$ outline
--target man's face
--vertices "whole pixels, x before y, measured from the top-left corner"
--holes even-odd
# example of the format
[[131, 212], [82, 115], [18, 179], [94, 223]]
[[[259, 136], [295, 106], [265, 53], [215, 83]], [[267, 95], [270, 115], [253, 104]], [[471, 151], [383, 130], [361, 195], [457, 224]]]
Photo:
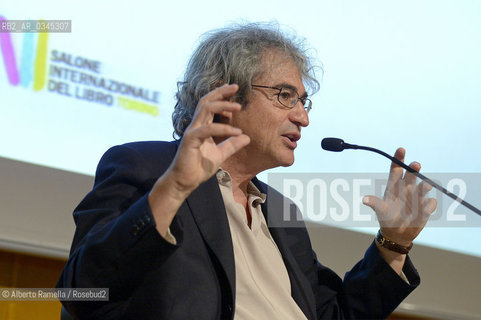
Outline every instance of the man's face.
[[[267, 88], [261, 88], [253, 87], [246, 108], [232, 116], [232, 125], [241, 128], [250, 138], [252, 142], [241, 151], [246, 153], [248, 161], [257, 164], [260, 170], [281, 166], [291, 166], [294, 161], [294, 151], [301, 136], [301, 127], [306, 127], [309, 123], [308, 115], [300, 101], [291, 110], [278, 102], [278, 95], [279, 90]], [[267, 72], [254, 80], [253, 84], [280, 88], [285, 87], [291, 87], [296, 90], [301, 98], [305, 94], [305, 90], [300, 72], [292, 60], [282, 55], [270, 53], [263, 56]]]

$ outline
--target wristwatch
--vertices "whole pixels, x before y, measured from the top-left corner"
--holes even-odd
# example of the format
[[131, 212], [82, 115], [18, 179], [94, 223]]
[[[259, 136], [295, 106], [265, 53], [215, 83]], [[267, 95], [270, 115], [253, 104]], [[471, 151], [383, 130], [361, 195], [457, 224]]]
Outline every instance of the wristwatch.
[[408, 247], [398, 244], [393, 241], [386, 238], [382, 235], [381, 230], [379, 230], [376, 237], [376, 241], [382, 246], [392, 251], [403, 254], [408, 254], [412, 247], [413, 247], [413, 243], [411, 243]]

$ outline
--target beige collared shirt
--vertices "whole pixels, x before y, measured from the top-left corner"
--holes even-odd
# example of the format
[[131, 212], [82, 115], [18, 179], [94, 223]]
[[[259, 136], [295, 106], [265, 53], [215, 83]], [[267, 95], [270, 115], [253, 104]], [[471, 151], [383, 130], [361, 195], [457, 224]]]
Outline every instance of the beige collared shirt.
[[[249, 228], [246, 213], [243, 206], [235, 201], [233, 197], [231, 179], [228, 173], [220, 168], [216, 174], [226, 210], [234, 249], [236, 283], [235, 320], [262, 319], [307, 319], [291, 296], [291, 290], [289, 277], [281, 255], [269, 231], [260, 205], [265, 202], [266, 195], [260, 192], [251, 181], [248, 186], [248, 207], [252, 216], [251, 228]], [[169, 229], [165, 239], [172, 244], [176, 244], [176, 240]], [[409, 284], [407, 277], [401, 272], [401, 278]]]
[[251, 181], [248, 186], [248, 208], [252, 216], [251, 229], [248, 225], [247, 217], [244, 207], [233, 199], [231, 179], [227, 172], [219, 169], [216, 175], [222, 195], [227, 214], [233, 244], [235, 263], [236, 287], [235, 314], [234, 319], [298, 319], [307, 319], [292, 297], [289, 277], [280, 252], [269, 231], [260, 205], [266, 200], [266, 195], [261, 193]]

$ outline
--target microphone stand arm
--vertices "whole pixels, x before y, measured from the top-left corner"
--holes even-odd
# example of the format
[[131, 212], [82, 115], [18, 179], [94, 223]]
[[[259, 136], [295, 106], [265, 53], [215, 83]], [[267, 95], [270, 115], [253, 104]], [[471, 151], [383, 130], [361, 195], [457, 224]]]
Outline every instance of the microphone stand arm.
[[357, 149], [371, 151], [379, 154], [384, 156], [414, 175], [418, 177], [432, 186], [466, 207], [470, 209], [476, 213], [481, 216], [481, 211], [466, 201], [460, 198], [456, 195], [446, 189], [432, 180], [428, 178], [399, 160], [380, 150], [373, 148], [369, 147], [350, 144], [343, 142], [342, 141], [342, 145], [344, 149]]

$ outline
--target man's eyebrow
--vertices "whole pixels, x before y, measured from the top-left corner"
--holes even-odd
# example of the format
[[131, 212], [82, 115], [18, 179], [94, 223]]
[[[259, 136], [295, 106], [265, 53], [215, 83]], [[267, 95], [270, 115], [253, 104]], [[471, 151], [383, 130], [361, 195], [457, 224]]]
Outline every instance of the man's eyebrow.
[[[281, 88], [285, 88], [290, 89], [297, 92], [297, 88], [291, 84], [287, 83], [280, 83], [275, 85], [275, 87]], [[308, 97], [308, 93], [306, 92], [305, 91], [302, 95], [298, 92], [300, 98], [304, 98], [303, 99]]]

